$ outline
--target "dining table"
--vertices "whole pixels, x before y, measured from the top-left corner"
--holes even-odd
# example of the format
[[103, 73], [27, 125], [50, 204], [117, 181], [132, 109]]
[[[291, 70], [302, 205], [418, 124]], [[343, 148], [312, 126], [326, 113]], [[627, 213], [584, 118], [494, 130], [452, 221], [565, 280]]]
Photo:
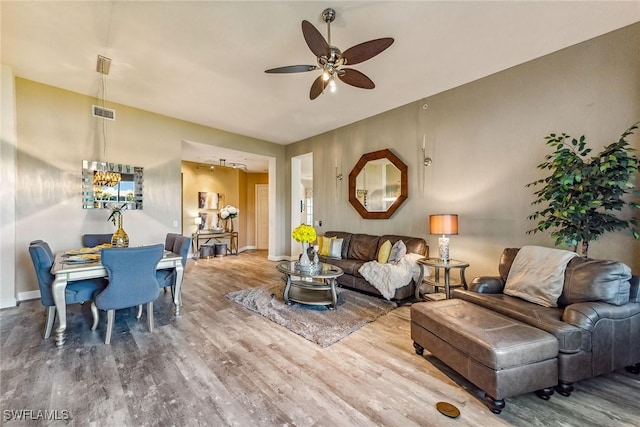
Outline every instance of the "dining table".
[[[58, 321], [58, 326], [55, 332], [55, 341], [57, 346], [63, 346], [65, 342], [65, 337], [67, 328], [65, 291], [68, 283], [72, 281], [96, 278], [108, 277], [108, 273], [105, 267], [101, 263], [99, 257], [83, 262], [71, 261], [79, 258], [71, 258], [68, 251], [56, 253], [53, 265], [50, 271], [55, 277], [52, 287], [54, 301], [56, 309]], [[181, 255], [165, 250], [163, 257], [157, 265], [156, 269], [175, 269], [176, 273], [176, 280], [174, 296], [175, 316], [180, 315], [180, 308], [182, 304], [181, 290], [184, 270]]]

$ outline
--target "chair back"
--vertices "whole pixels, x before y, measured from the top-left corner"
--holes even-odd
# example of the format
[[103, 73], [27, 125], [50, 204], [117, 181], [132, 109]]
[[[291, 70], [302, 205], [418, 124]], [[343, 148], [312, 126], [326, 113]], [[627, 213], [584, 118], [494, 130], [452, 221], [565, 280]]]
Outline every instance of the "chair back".
[[176, 239], [172, 251], [173, 252], [178, 254], [182, 256], [182, 261], [183, 269], [186, 265], [187, 257], [188, 257], [189, 249], [191, 245], [191, 239], [192, 238], [180, 235]]
[[97, 308], [104, 310], [115, 310], [145, 304], [155, 300], [159, 293], [159, 285], [155, 274], [157, 265], [163, 256], [164, 248], [163, 243], [149, 246], [129, 248], [117, 248], [101, 249], [101, 261], [108, 273], [109, 285], [95, 297], [95, 304]]
[[53, 297], [52, 286], [55, 277], [51, 273], [50, 271], [53, 265], [54, 259], [53, 253], [48, 243], [41, 240], [37, 240], [30, 243], [29, 252], [33, 263], [39, 286], [42, 304], [47, 307], [55, 305]]
[[82, 245], [85, 247], [94, 247], [106, 243], [111, 243], [112, 238], [113, 234], [84, 234], [82, 237]]
[[177, 237], [181, 236], [181, 234], [173, 233], [167, 233], [165, 241], [165, 250], [172, 251], [173, 251], [174, 244]]

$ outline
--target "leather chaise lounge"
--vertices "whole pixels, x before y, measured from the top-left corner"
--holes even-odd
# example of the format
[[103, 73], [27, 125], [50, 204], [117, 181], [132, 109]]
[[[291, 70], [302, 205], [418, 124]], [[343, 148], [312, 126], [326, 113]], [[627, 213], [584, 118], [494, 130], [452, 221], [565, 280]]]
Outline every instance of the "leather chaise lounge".
[[[492, 324], [489, 319], [499, 315], [504, 324], [517, 329], [523, 326], [536, 329], [544, 335], [534, 334], [532, 339], [540, 341], [545, 335], [554, 337], [557, 345], [557, 377], [552, 384], [561, 395], [570, 396], [575, 382], [624, 368], [635, 374], [640, 373], [640, 276], [632, 276], [629, 267], [620, 262], [574, 257], [565, 266], [561, 296], [557, 300], [557, 307], [546, 307], [503, 292], [519, 248], [507, 248], [502, 252], [499, 264], [499, 276], [476, 277], [466, 290], [457, 289], [452, 292], [452, 300], [437, 302], [454, 304], [447, 308], [435, 306], [429, 307], [430, 302], [414, 304], [411, 309], [412, 337], [417, 353], [434, 346], [434, 339], [452, 346], [459, 354], [435, 350], [434, 355], [489, 394], [488, 404], [492, 411], [499, 413], [505, 403], [499, 399], [527, 391], [513, 389], [499, 397], [500, 390], [490, 390], [495, 379], [502, 388], [498, 371], [490, 382], [486, 377], [478, 381], [468, 377], [474, 373], [462, 372], [453, 365], [460, 364], [460, 356], [473, 363], [482, 362], [485, 349], [479, 349], [476, 338], [461, 342], [459, 337], [466, 332], [445, 330], [434, 315], [428, 312], [437, 309], [456, 317], [476, 318], [478, 324]], [[506, 357], [501, 353], [508, 345], [502, 342], [501, 348], [488, 348], [495, 355]], [[528, 391], [537, 391], [548, 386], [532, 380], [533, 386]], [[499, 360], [483, 364], [492, 368], [501, 369]], [[529, 381], [526, 371], [522, 370], [518, 382]], [[510, 338], [499, 334], [493, 337], [493, 343]], [[542, 346], [534, 350], [541, 354]], [[538, 394], [548, 399], [548, 393]]]

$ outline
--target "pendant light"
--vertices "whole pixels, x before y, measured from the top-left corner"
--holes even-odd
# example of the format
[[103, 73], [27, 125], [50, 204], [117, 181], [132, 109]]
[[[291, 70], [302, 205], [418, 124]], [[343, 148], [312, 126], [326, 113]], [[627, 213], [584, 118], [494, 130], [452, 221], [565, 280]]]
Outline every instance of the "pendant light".
[[[93, 186], [96, 187], [105, 187], [103, 186], [113, 187], [119, 184], [121, 180], [121, 176], [118, 172], [103, 170], [94, 171], [93, 180]], [[102, 90], [102, 108], [105, 109], [106, 89], [106, 75], [108, 75], [110, 67], [111, 59], [98, 54], [96, 71], [101, 74]], [[107, 159], [107, 135], [105, 117], [102, 117], [103, 150], [103, 155], [106, 170], [108, 164]]]

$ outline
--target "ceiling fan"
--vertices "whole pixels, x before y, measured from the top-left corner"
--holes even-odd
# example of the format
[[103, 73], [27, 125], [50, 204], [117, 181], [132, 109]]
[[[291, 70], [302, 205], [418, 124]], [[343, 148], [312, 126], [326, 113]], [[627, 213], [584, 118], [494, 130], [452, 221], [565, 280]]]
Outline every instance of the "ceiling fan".
[[335, 10], [328, 8], [322, 12], [323, 21], [327, 23], [328, 33], [328, 41], [326, 41], [319, 31], [309, 22], [305, 20], [302, 21], [302, 32], [308, 46], [317, 58], [318, 65], [295, 65], [275, 68], [264, 71], [268, 73], [292, 73], [305, 72], [322, 69], [323, 73], [313, 82], [310, 91], [310, 100], [316, 99], [328, 87], [331, 92], [335, 92], [336, 84], [335, 80], [336, 76], [343, 82], [352, 86], [365, 89], [373, 89], [376, 85], [366, 75], [352, 68], [347, 68], [343, 66], [357, 64], [365, 61], [379, 54], [390, 46], [394, 42], [394, 38], [383, 38], [371, 40], [354, 46], [342, 52], [336, 47], [331, 45], [331, 31], [330, 24], [334, 21], [336, 14]]

